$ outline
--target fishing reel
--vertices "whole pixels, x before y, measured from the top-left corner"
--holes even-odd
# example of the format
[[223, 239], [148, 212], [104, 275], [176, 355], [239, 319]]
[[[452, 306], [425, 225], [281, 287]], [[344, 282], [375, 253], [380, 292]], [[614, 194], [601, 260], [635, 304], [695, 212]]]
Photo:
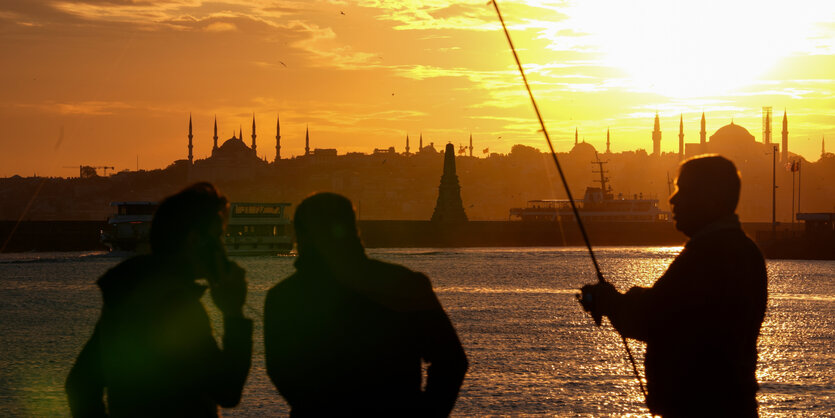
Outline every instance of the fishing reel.
[[596, 299], [593, 291], [587, 291], [588, 285], [583, 287], [580, 294], [575, 294], [576, 298], [581, 305], [585, 311], [590, 313], [594, 321], [596, 326], [601, 326], [602, 322], [602, 314], [597, 308]]
[[602, 287], [611, 286], [600, 274], [598, 277], [599, 281], [597, 284], [590, 284], [584, 286], [580, 289], [581, 293], [575, 295], [576, 298], [586, 312], [590, 313], [596, 325], [601, 327], [603, 314], [598, 303], [600, 299], [599, 292], [603, 291]]

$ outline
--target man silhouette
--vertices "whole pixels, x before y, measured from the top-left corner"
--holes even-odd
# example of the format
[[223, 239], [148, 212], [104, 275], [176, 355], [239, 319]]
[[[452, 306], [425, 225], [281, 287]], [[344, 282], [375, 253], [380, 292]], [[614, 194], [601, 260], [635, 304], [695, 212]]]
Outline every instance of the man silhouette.
[[669, 417], [691, 416], [696, 417], [714, 416], [754, 417], [758, 415], [756, 397], [758, 386], [755, 374], [757, 358], [757, 341], [766, 308], [767, 296], [767, 276], [763, 257], [757, 247], [742, 231], [735, 211], [739, 197], [740, 178], [732, 162], [718, 155], [708, 155], [687, 160], [680, 166], [675, 193], [669, 198], [677, 228], [691, 239], [665, 272], [651, 288], [634, 287], [622, 295], [609, 283], [589, 284], [582, 289], [587, 308], [606, 316], [621, 335], [647, 342], [645, 364], [647, 386], [647, 404], [653, 414]]
[[[228, 203], [209, 183], [198, 183], [164, 200], [155, 214], [150, 233], [151, 254], [129, 258], [106, 273], [97, 281], [102, 293], [103, 307], [92, 336], [83, 349], [67, 378], [66, 389], [72, 414], [77, 417], [120, 416], [176, 417], [187, 416], [218, 417], [218, 406], [233, 407], [238, 403], [249, 370], [252, 344], [252, 321], [243, 316], [242, 309], [246, 294], [244, 271], [226, 258], [221, 241]], [[200, 300], [205, 288], [194, 281], [199, 278], [207, 278], [212, 298], [224, 317], [223, 350], [219, 348], [213, 336], [209, 318]]]
[[[291, 416], [447, 416], [452, 409], [468, 365], [465, 354], [453, 327], [435, 295], [427, 277], [400, 266], [370, 259], [366, 256], [356, 228], [354, 212], [349, 200], [337, 194], [321, 193], [305, 199], [296, 210], [294, 220], [299, 256], [295, 263], [297, 272], [276, 285], [268, 292], [264, 313], [264, 326], [267, 372], [278, 390], [291, 406]], [[425, 385], [422, 390], [422, 362], [429, 363]]]

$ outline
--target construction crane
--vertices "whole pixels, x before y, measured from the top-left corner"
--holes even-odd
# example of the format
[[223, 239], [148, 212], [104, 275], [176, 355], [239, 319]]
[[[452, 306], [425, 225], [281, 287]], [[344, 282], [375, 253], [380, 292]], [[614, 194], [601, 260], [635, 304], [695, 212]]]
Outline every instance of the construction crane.
[[[90, 177], [90, 170], [93, 170], [93, 173], [100, 169], [103, 171], [103, 176], [107, 176], [107, 170], [115, 170], [115, 167], [111, 166], [98, 166], [82, 165], [77, 166], [79, 170], [79, 177], [82, 178], [86, 177]], [[76, 166], [64, 166], [63, 168], [76, 168]]]

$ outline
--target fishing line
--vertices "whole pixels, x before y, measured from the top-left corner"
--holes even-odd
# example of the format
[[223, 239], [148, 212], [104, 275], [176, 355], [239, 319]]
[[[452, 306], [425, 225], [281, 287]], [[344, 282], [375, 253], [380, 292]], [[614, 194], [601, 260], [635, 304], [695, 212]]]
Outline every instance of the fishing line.
[[[606, 281], [601, 271], [594, 252], [575, 203], [566, 179], [553, 146], [540, 111], [534, 97], [515, 47], [512, 41], [504, 20], [496, 0], [491, 0], [498, 17], [521, 76], [535, 112], [552, 157], [558, 171], [568, 199], [582, 236], [595, 269], [599, 283], [605, 283]], [[633, 355], [625, 337], [622, 338], [627, 355], [645, 400], [647, 395]]]

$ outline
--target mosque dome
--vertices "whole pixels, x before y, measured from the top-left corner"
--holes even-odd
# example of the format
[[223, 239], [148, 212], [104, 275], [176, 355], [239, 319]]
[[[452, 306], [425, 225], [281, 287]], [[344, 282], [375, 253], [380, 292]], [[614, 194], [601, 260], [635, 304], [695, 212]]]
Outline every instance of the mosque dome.
[[751, 143], [755, 142], [754, 136], [745, 128], [732, 122], [731, 123], [720, 128], [714, 134], [710, 136], [709, 141], [712, 144], [736, 144]]
[[225, 155], [244, 154], [251, 153], [251, 149], [244, 143], [242, 139], [236, 138], [234, 137], [227, 140], [219, 147], [218, 152], [219, 152]]
[[576, 144], [574, 146], [569, 153], [576, 154], [588, 154], [593, 155], [597, 153], [597, 152], [593, 145], [592, 145], [584, 141]]

